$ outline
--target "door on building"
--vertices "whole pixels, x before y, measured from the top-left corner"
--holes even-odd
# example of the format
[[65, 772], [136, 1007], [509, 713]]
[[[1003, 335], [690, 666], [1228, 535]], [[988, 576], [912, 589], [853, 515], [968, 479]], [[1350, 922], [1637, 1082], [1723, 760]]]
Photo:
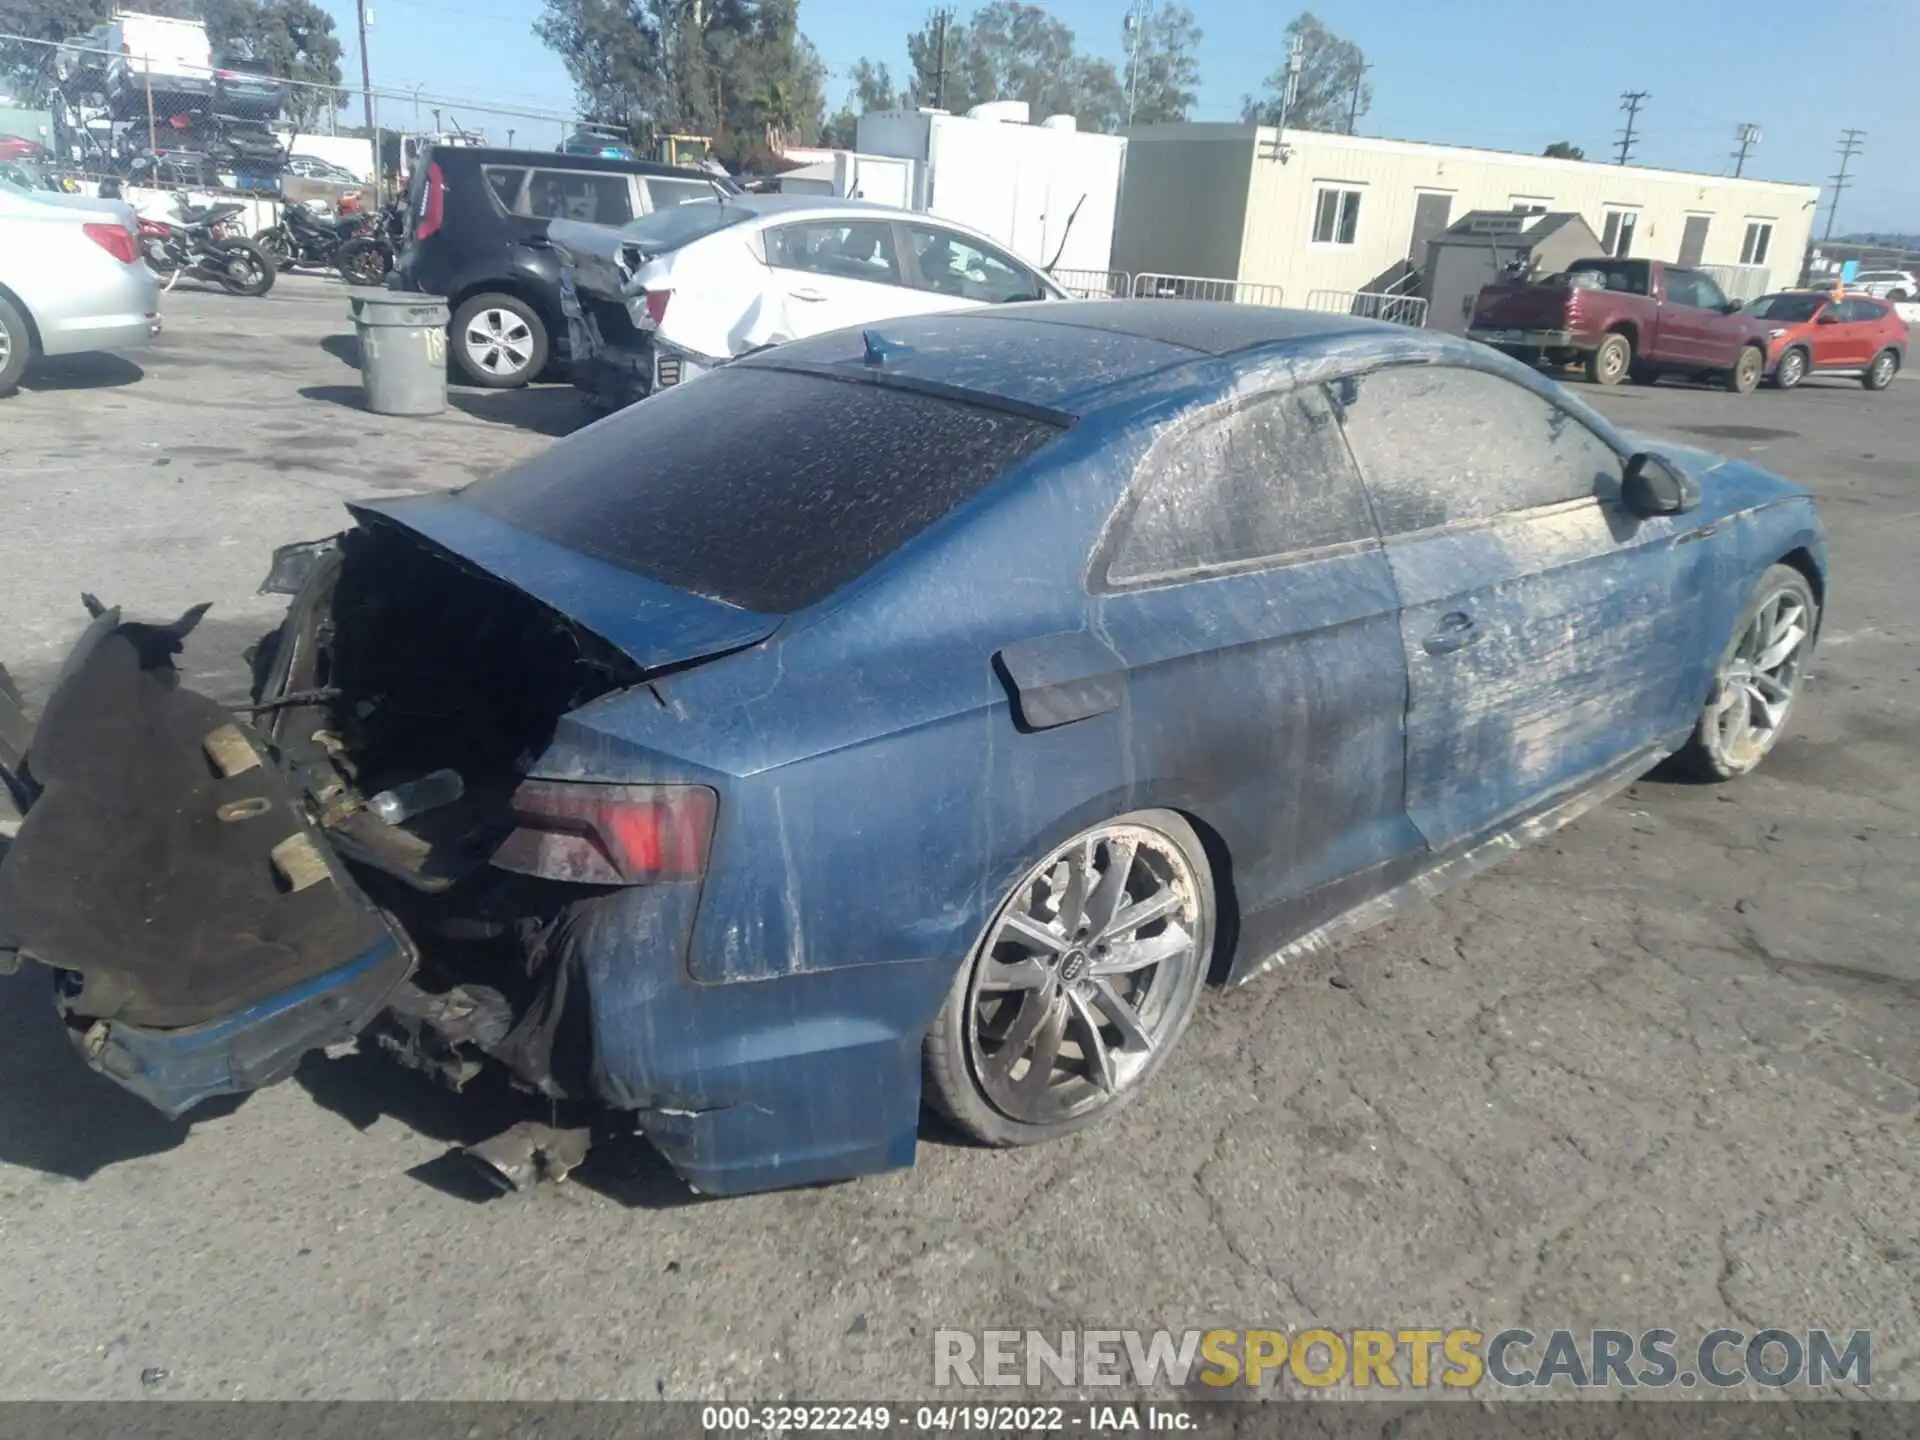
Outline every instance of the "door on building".
[[1407, 259], [1415, 270], [1426, 269], [1429, 242], [1444, 233], [1449, 223], [1453, 195], [1447, 193], [1421, 192], [1416, 195], [1416, 203]]
[[1690, 268], [1696, 267], [1702, 263], [1712, 217], [1705, 215], [1688, 215], [1685, 221], [1678, 259], [1679, 266]]

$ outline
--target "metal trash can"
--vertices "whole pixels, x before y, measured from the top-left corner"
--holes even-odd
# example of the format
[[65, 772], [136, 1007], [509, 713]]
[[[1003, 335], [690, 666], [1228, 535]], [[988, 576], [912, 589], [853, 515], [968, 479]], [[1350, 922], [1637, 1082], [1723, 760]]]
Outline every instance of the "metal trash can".
[[350, 293], [350, 313], [355, 324], [366, 405], [371, 412], [388, 415], [438, 415], [447, 407], [446, 331], [450, 316], [445, 302], [438, 297], [400, 291], [366, 290]]

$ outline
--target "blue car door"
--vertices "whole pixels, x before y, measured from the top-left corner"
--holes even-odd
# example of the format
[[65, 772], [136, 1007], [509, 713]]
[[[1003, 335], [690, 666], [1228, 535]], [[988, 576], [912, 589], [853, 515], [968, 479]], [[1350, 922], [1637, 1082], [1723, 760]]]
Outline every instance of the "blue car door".
[[1703, 697], [1688, 692], [1712, 609], [1700, 602], [1704, 571], [1687, 517], [1636, 517], [1618, 503], [1624, 455], [1570, 410], [1504, 375], [1463, 367], [1420, 365], [1379, 369], [1335, 385], [1344, 427], [1373, 503], [1402, 605], [1400, 633], [1408, 675], [1406, 802], [1409, 815], [1436, 852], [1488, 834], [1519, 814], [1651, 751], [1687, 723]]
[[1402, 806], [1404, 674], [1392, 577], [1330, 401], [1318, 387], [1224, 399], [1187, 415], [1152, 441], [1091, 562], [1092, 627], [1126, 662], [1128, 761], [1138, 774], [1167, 777], [1227, 842], [1247, 959], [1257, 962], [1280, 940], [1317, 920], [1314, 893], [1332, 882], [1423, 848]]

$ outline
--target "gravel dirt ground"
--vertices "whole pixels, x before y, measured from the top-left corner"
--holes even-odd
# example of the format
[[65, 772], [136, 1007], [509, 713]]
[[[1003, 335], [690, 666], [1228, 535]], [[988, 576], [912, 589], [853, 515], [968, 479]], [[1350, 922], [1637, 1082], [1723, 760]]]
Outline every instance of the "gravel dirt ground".
[[[1747, 397], [1680, 385], [1587, 394], [1622, 423], [1755, 459], [1813, 487], [1830, 526], [1836, 587], [1814, 678], [1785, 739], [1757, 777], [1724, 788], [1648, 780], [1502, 868], [1303, 969], [1210, 999], [1152, 1090], [1117, 1123], [1045, 1149], [985, 1153], [928, 1126], [915, 1171], [841, 1186], [710, 1203], [693, 1198], [649, 1155], [597, 1152], [571, 1183], [488, 1201], [447, 1151], [500, 1128], [503, 1101], [448, 1097], [372, 1058], [308, 1063], [295, 1082], [172, 1124], [86, 1070], [69, 1049], [31, 966], [0, 987], [0, 1397], [897, 1398], [931, 1389], [933, 1328], [1437, 1325], [1875, 1330], [1873, 1395], [1911, 1394], [1920, 1374], [1920, 1151], [1915, 1148], [1920, 1020], [1920, 683], [1914, 551], [1920, 527], [1920, 386], [1905, 378], [1877, 397], [1844, 380]], [[456, 395], [442, 420], [385, 420], [362, 413], [341, 290], [293, 278], [261, 302], [176, 291], [161, 346], [136, 360], [69, 362], [0, 404], [0, 654], [38, 696], [82, 623], [81, 590], [156, 618], [215, 601], [185, 661], [197, 683], [227, 697], [241, 692], [240, 651], [281, 608], [252, 594], [273, 545], [338, 529], [344, 500], [487, 474], [583, 419], [568, 390]]]

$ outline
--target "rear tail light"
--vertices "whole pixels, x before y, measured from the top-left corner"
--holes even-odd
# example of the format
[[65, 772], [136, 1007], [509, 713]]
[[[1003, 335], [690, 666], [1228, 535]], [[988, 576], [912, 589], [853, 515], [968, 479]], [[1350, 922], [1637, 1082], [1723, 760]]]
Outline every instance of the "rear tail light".
[[95, 222], [83, 225], [84, 232], [91, 240], [123, 263], [130, 264], [136, 259], [137, 251], [133, 235], [122, 225]]
[[444, 173], [438, 163], [430, 163], [427, 168], [425, 185], [421, 202], [420, 213], [415, 223], [414, 239], [424, 240], [437, 232], [442, 225], [444, 217], [445, 189]]
[[655, 327], [663, 323], [672, 295], [671, 290], [649, 290], [644, 292], [645, 312], [648, 323]]
[[517, 826], [491, 857], [495, 867], [540, 878], [577, 883], [615, 885], [693, 879], [704, 875], [718, 800], [713, 790], [697, 786], [627, 786], [528, 779], [515, 793], [510, 804]]

